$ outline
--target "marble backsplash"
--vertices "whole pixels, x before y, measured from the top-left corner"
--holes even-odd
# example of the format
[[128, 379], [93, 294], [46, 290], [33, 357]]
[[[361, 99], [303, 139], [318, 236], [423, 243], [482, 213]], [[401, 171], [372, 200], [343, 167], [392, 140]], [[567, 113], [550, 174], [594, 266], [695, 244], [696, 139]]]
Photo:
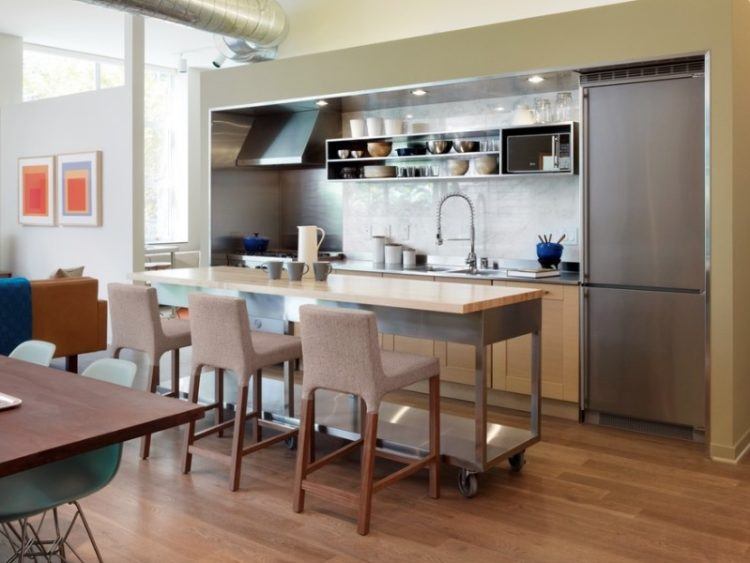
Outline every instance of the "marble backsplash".
[[[524, 176], [472, 181], [464, 177], [449, 181], [366, 182], [344, 184], [343, 199], [344, 252], [348, 255], [364, 257], [371, 252], [371, 235], [386, 235], [393, 241], [412, 247], [422, 254], [456, 257], [465, 256], [468, 251], [468, 241], [446, 241], [441, 247], [435, 244], [437, 204], [445, 194], [458, 191], [472, 198], [476, 212], [476, 237], [477, 255], [498, 259], [536, 259], [537, 234], [552, 233], [555, 240], [565, 233], [566, 239], [563, 260], [575, 262], [579, 260], [580, 191], [580, 176]], [[346, 136], [350, 118], [375, 116], [407, 118], [407, 131], [452, 131], [509, 126], [513, 124], [513, 109], [521, 102], [533, 107], [536, 95], [427, 105], [343, 114]], [[468, 208], [464, 200], [457, 198], [447, 201], [443, 211], [443, 238], [468, 238], [470, 227]], [[572, 120], [580, 120], [578, 92], [573, 90]], [[556, 92], [540, 95], [550, 99], [554, 110]]]

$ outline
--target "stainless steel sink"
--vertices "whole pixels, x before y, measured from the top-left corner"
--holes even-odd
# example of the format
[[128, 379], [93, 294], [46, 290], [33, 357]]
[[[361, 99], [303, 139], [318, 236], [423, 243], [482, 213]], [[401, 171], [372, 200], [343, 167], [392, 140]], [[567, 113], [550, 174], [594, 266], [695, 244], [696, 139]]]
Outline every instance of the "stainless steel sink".
[[450, 269], [446, 273], [459, 274], [480, 277], [491, 277], [500, 276], [503, 270], [495, 269], [481, 269], [473, 273], [468, 269]]
[[423, 272], [452, 272], [455, 268], [455, 266], [423, 265], [425, 264], [409, 269], [410, 271]]

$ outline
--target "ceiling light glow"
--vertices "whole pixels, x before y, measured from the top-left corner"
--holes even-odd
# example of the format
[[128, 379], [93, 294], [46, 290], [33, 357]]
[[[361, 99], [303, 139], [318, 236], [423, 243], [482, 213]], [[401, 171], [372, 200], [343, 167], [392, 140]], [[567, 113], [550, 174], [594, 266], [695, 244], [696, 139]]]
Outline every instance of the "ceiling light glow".
[[534, 75], [528, 78], [528, 82], [532, 83], [533, 84], [537, 84], [543, 82], [545, 79], [541, 76], [538, 75]]
[[423, 96], [427, 94], [427, 91], [423, 89], [415, 89], [411, 91], [411, 94], [415, 96]]
[[324, 100], [319, 100], [315, 102], [318, 107], [324, 107], [328, 105], [328, 102]]

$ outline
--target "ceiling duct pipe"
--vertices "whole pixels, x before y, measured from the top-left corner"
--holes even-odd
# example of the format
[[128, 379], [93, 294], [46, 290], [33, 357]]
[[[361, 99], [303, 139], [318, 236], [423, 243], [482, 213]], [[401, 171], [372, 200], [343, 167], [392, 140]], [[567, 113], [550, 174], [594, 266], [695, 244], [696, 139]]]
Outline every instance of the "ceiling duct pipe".
[[85, 2], [173, 22], [216, 34], [216, 44], [220, 54], [214, 62], [214, 66], [219, 67], [227, 59], [239, 62], [251, 62], [271, 59], [275, 57], [277, 48], [287, 35], [288, 29], [288, 21], [286, 13], [276, 0], [80, 0]]

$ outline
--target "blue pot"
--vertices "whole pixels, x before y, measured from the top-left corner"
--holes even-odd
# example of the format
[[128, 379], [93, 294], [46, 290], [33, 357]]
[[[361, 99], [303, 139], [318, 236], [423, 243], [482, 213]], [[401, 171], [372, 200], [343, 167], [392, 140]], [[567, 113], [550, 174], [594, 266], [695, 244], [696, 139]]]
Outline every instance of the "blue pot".
[[269, 239], [264, 237], [259, 236], [259, 233], [254, 233], [253, 236], [247, 236], [243, 237], [243, 243], [245, 251], [249, 253], [262, 253], [266, 251], [268, 247], [269, 243]]
[[560, 263], [563, 250], [563, 244], [549, 242], [547, 243], [538, 243], [536, 246], [538, 261], [544, 268], [557, 267]]

